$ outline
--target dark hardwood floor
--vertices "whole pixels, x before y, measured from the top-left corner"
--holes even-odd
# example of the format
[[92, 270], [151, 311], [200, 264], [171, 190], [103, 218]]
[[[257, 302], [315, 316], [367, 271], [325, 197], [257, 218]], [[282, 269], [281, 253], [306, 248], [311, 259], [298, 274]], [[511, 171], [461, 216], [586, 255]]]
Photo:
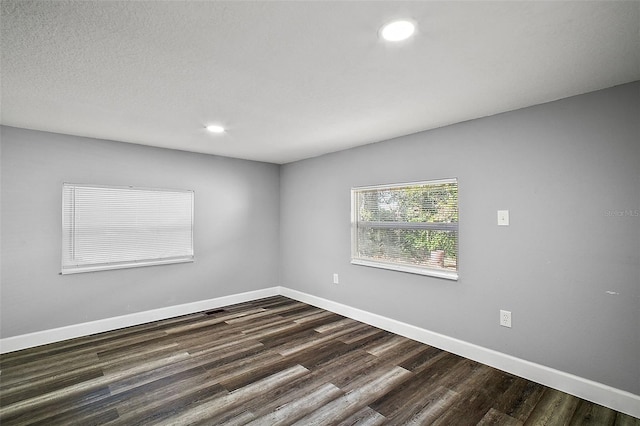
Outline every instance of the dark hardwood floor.
[[640, 425], [640, 420], [449, 353], [284, 297], [274, 297], [256, 301], [1, 355], [0, 394], [0, 425], [44, 424], [48, 425], [141, 424], [168, 425], [200, 424], [207, 425], [361, 425], [388, 424], [447, 425]]

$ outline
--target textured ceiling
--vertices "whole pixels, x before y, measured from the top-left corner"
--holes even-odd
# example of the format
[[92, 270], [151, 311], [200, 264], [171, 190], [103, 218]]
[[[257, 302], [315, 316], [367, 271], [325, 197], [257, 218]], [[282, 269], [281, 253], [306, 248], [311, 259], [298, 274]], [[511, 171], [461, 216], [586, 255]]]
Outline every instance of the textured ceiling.
[[[278, 163], [283, 163], [617, 85], [640, 79], [640, 1], [566, 2], [389, 2], [93, 1], [2, 1], [1, 32], [1, 122], [5, 125]], [[409, 17], [418, 23], [417, 36], [396, 46], [379, 40], [376, 33], [382, 24], [396, 17]], [[229, 131], [220, 135], [208, 133], [203, 127], [214, 122], [223, 124]]]

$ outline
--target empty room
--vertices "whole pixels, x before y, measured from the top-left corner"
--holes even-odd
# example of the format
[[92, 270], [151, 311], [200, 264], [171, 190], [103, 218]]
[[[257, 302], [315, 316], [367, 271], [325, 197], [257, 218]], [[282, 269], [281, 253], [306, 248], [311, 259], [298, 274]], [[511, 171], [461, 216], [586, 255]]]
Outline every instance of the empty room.
[[640, 425], [640, 1], [82, 1], [0, 0], [0, 262], [0, 425]]

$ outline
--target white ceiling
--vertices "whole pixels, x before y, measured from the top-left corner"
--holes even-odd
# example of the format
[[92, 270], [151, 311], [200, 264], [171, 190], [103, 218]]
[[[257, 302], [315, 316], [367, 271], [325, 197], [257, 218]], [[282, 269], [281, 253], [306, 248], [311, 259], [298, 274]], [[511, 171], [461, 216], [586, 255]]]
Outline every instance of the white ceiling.
[[[278, 163], [284, 163], [617, 85], [640, 79], [640, 1], [407, 2], [259, 1], [48, 1], [2, 0], [1, 33], [1, 122], [5, 125]], [[376, 37], [381, 24], [403, 16], [418, 22], [417, 35], [411, 40], [394, 46]], [[229, 130], [223, 135], [208, 134], [203, 127], [213, 122], [222, 124]]]

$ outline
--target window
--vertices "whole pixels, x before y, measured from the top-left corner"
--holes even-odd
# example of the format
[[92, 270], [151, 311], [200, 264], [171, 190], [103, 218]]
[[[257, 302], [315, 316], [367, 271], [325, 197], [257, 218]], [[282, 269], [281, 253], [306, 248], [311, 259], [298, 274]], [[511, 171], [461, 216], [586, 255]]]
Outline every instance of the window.
[[188, 191], [70, 184], [64, 183], [63, 188], [62, 229], [62, 274], [67, 274], [111, 269], [194, 261], [193, 241], [193, 221], [194, 191]]
[[352, 201], [352, 264], [363, 265], [452, 279], [458, 279], [458, 188], [456, 179], [443, 179], [443, 180], [354, 188], [351, 193]]

